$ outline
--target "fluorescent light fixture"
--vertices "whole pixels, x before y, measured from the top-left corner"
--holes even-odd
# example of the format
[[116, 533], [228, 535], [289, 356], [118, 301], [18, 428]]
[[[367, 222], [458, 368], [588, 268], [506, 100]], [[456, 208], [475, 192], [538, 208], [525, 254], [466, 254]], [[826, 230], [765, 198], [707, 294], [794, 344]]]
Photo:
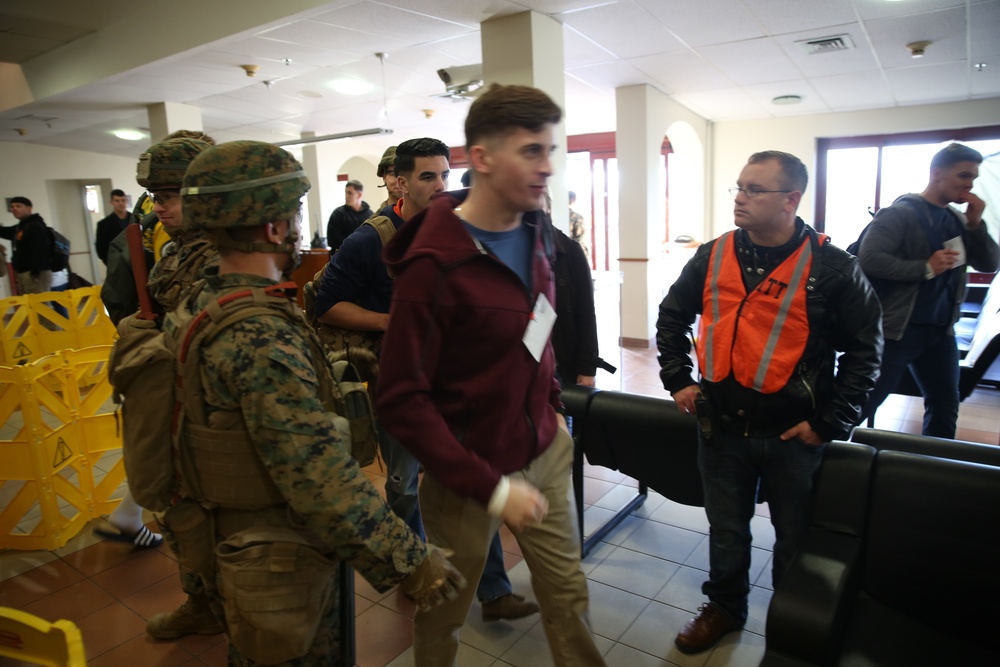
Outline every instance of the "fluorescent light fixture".
[[375, 135], [392, 134], [394, 130], [383, 128], [372, 128], [370, 129], [348, 132], [296, 139], [279, 142], [275, 142], [276, 146], [287, 147], [315, 143], [339, 140], [364, 136]]
[[350, 95], [354, 96], [361, 95], [371, 92], [374, 88], [372, 84], [356, 78], [341, 78], [330, 82], [329, 85], [335, 91], [345, 95]]
[[136, 130], [123, 129], [114, 131], [113, 134], [118, 138], [129, 141], [138, 141], [146, 137], [144, 133]]

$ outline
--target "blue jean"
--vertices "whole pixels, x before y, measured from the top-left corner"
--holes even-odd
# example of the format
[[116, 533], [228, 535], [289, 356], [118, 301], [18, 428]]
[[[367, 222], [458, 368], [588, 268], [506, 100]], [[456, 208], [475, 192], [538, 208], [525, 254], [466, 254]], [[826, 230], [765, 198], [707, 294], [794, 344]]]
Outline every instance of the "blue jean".
[[491, 541], [484, 569], [476, 591], [477, 599], [483, 604], [512, 593], [512, 585], [506, 574], [501, 540], [498, 531]]
[[924, 398], [923, 434], [951, 439], [955, 437], [959, 408], [959, 358], [956, 340], [951, 327], [924, 325], [909, 325], [905, 331], [901, 340], [885, 340], [881, 373], [869, 398], [867, 414], [873, 414], [885, 399], [897, 386], [906, 369], [910, 369]]
[[380, 448], [387, 467], [386, 493], [387, 503], [394, 513], [404, 521], [412, 531], [426, 540], [418, 501], [419, 463], [404, 446], [383, 427], [381, 421], [376, 421]]
[[706, 512], [710, 525], [710, 573], [701, 590], [709, 599], [735, 618], [743, 621], [747, 619], [752, 537], [750, 527], [759, 483], [764, 488], [776, 536], [773, 557], [772, 578], [776, 587], [797, 548], [807, 525], [810, 497], [815, 477], [821, 463], [825, 446], [811, 446], [799, 440], [781, 441], [778, 437], [752, 438], [738, 436], [715, 427], [711, 443], [700, 442], [698, 460], [702, 478]]

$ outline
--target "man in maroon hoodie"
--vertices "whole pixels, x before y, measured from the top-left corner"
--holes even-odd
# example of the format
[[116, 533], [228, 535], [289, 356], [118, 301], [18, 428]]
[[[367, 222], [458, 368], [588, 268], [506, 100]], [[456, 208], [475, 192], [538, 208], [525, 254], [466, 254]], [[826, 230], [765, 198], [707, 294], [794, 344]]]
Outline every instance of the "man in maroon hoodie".
[[[529, 568], [555, 665], [576, 667], [605, 664], [589, 630], [587, 581], [581, 569], [575, 511], [567, 498], [573, 447], [561, 410], [553, 351], [549, 341], [554, 315], [554, 288], [539, 209], [552, 168], [553, 130], [562, 112], [544, 92], [525, 86], [494, 86], [474, 102], [465, 123], [467, 153], [476, 177], [465, 199], [442, 195], [400, 229], [383, 255], [397, 277], [382, 353], [382, 375], [378, 387], [378, 411], [386, 426], [423, 464], [426, 473], [418, 493], [428, 540], [455, 551], [451, 562], [471, 581], [479, 580], [493, 535], [503, 521], [513, 530]], [[459, 597], [430, 612], [417, 612], [414, 621], [414, 661], [423, 667], [453, 666], [461, 629], [475, 594], [470, 586]]]

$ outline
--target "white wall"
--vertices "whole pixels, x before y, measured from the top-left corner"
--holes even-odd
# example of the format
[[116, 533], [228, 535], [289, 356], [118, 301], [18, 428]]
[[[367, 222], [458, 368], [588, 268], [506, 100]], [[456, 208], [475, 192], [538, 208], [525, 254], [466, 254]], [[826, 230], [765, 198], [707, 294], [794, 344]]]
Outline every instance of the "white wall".
[[799, 216], [811, 224], [815, 213], [815, 194], [816, 143], [818, 138], [844, 137], [877, 134], [890, 134], [951, 128], [975, 127], [1000, 123], [1000, 99], [989, 99], [966, 102], [917, 106], [749, 121], [718, 122], [714, 126], [710, 168], [710, 227], [706, 238], [713, 238], [733, 227], [733, 201], [726, 189], [733, 186], [748, 157], [754, 152], [773, 149], [789, 152], [799, 157], [809, 170], [810, 182], [799, 209]]
[[[33, 201], [33, 211], [40, 214], [49, 225], [63, 233], [72, 240], [74, 254], [86, 249], [78, 246], [79, 240], [88, 238], [86, 230], [77, 228], [83, 224], [82, 211], [72, 224], [58, 219], [59, 202], [50, 200], [52, 181], [69, 180], [87, 183], [110, 181], [114, 188], [120, 188], [137, 200], [142, 188], [136, 184], [135, 175], [137, 157], [145, 146], [136, 146], [136, 159], [125, 158], [95, 153], [21, 143], [0, 142], [0, 180], [3, 190], [1, 197], [25, 196]], [[88, 264], [82, 258], [74, 261], [74, 269], [86, 276]], [[15, 224], [16, 220], [7, 211], [3, 211], [0, 220], [5, 225]], [[9, 286], [6, 280], [0, 280], [0, 297], [10, 296]]]

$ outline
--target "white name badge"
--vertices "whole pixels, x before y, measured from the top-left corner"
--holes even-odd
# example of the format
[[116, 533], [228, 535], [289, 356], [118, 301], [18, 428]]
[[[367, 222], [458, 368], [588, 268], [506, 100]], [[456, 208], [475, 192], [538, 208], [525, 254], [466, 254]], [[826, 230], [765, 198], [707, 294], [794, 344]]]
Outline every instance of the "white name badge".
[[536, 361], [540, 361], [556, 319], [556, 312], [544, 294], [539, 294], [529, 322], [522, 340]]

